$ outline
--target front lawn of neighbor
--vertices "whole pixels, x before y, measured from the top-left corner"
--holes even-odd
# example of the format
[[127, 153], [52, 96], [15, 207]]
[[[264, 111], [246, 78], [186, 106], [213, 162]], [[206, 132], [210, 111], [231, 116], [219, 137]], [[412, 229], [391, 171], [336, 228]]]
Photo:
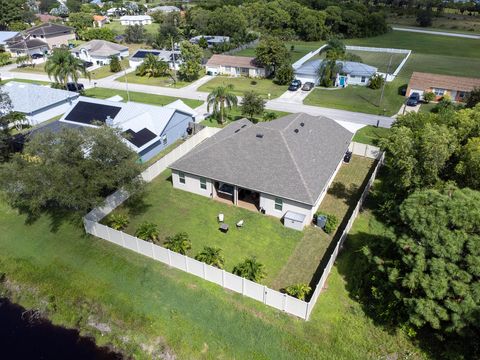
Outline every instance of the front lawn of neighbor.
[[[166, 105], [178, 99], [182, 100], [185, 104], [193, 108], [193, 109], [199, 106], [203, 103], [202, 101], [190, 99], [182, 98], [178, 98], [167, 96], [158, 95], [147, 93], [129, 91], [130, 101], [144, 103], [161, 106]], [[112, 97], [116, 95], [120, 95], [127, 102], [127, 92], [124, 90], [111, 89], [107, 88], [95, 87], [97, 88], [93, 88], [85, 90], [85, 96], [97, 98], [104, 99]]]
[[[186, 254], [192, 258], [206, 246], [221, 248], [225, 259], [225, 270], [231, 272], [234, 266], [242, 261], [247, 257], [255, 256], [260, 263], [264, 264], [267, 275], [263, 282], [269, 285], [279, 272], [303, 236], [302, 232], [289, 229], [284, 227], [279, 219], [267, 216], [244, 209], [216, 201], [212, 199], [173, 188], [170, 177], [172, 171], [166, 171], [149, 184], [143, 198], [143, 202], [133, 207], [124, 206], [116, 211], [129, 214], [130, 222], [125, 232], [133, 235], [139, 224], [145, 221], [152, 222], [158, 225], [160, 233], [159, 239], [162, 244], [166, 237], [174, 235], [179, 232], [187, 232], [192, 242], [192, 249]], [[230, 224], [230, 230], [226, 233], [220, 232], [217, 217], [221, 212], [225, 215], [225, 223]], [[243, 219], [246, 225], [241, 229], [236, 229], [235, 223]]]
[[50, 82], [35, 80], [25, 79], [17, 78], [13, 78], [11, 79], [1, 80], [0, 83], [0, 85], [2, 85], [10, 81], [20, 82], [27, 83], [35, 84], [40, 85], [50, 85]]
[[380, 139], [388, 136], [390, 132], [390, 129], [368, 125], [358, 130], [355, 134], [352, 141], [370, 145], [379, 146], [379, 141]]
[[[214, 127], [223, 127], [234, 121], [241, 119], [245, 117], [241, 112], [241, 108], [238, 106], [227, 111], [225, 124], [220, 124], [216, 116], [210, 116], [200, 123], [205, 126]], [[274, 113], [276, 116], [276, 118], [279, 118], [289, 114], [290, 113], [280, 111], [265, 109], [265, 113]], [[263, 121], [263, 116], [256, 116], [253, 118], [253, 122], [259, 122]]]
[[236, 77], [216, 76], [199, 88], [198, 91], [202, 91], [210, 93], [213, 89], [219, 86], [225, 86], [231, 83], [234, 87], [233, 91], [236, 95], [241, 96], [248, 91], [254, 91], [258, 93], [267, 100], [270, 93], [270, 100], [278, 97], [286, 91], [288, 86], [274, 84], [272, 80], [266, 79], [256, 79], [244, 77]]
[[[298, 244], [294, 252], [273, 283], [274, 288], [283, 288], [292, 284], [301, 283], [311, 284], [312, 288], [317, 283], [330, 254], [326, 251], [333, 245], [332, 240], [336, 238], [335, 233], [328, 235], [322, 229], [311, 226], [305, 228], [303, 238]], [[349, 218], [359, 199], [374, 164], [374, 160], [367, 158], [353, 155], [350, 164], [342, 164], [341, 168], [337, 174], [320, 206], [319, 211], [335, 215], [338, 219], [340, 224], [344, 219]], [[320, 265], [320, 276], [314, 275]]]
[[[134, 71], [126, 75], [127, 81], [129, 83], [133, 83], [147, 85], [156, 86], [177, 88], [181, 88], [189, 84], [189, 82], [179, 81], [174, 82], [172, 78], [167, 76], [159, 77], [137, 76]], [[114, 81], [125, 82], [125, 76], [121, 76]]]
[[46, 75], [46, 73], [44, 67], [45, 64], [43, 63], [39, 64], [34, 65], [36, 66], [29, 66], [17, 67], [10, 70], [12, 72], [28, 73], [41, 74]]
[[[101, 79], [115, 74], [117, 74], [110, 71], [110, 65], [105, 65], [89, 72], [92, 80], [97, 79]], [[124, 58], [126, 59], [121, 60], [121, 64], [123, 70], [129, 67], [129, 63], [128, 58]]]

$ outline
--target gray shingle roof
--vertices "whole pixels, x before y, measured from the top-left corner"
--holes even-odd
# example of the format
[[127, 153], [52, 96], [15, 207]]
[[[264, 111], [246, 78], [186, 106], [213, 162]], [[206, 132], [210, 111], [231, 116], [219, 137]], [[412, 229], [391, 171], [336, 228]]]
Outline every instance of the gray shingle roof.
[[72, 101], [80, 96], [77, 93], [59, 89], [54, 89], [47, 86], [43, 86], [34, 84], [11, 81], [2, 86], [2, 88], [10, 97], [14, 111], [30, 114], [56, 104], [62, 103], [68, 101]]
[[71, 52], [79, 52], [83, 49], [85, 49], [93, 56], [109, 57], [110, 56], [117, 55], [121, 52], [128, 51], [128, 47], [111, 42], [103, 40], [97, 40], [95, 39], [83, 44], [82, 44], [75, 48], [71, 49]]
[[[369, 77], [374, 75], [378, 69], [369, 65], [357, 62], [347, 61], [337, 61], [336, 63], [342, 66], [342, 72], [355, 76], [365, 76]], [[307, 62], [298, 68], [295, 72], [298, 75], [303, 75], [316, 76], [318, 72], [320, 66], [323, 61], [322, 59], [316, 59]]]
[[171, 165], [172, 169], [232, 184], [245, 188], [293, 200], [313, 206], [328, 183], [333, 173], [345, 154], [353, 134], [331, 119], [321, 116], [315, 117], [302, 113], [288, 115], [275, 121], [253, 124], [244, 118], [229, 125], [215, 135], [203, 142], [183, 157]]
[[40, 36], [41, 35], [48, 37], [58, 34], [66, 34], [74, 32], [74, 28], [67, 26], [59, 24], [51, 23], [45, 23], [30, 28], [24, 31], [27, 34]]

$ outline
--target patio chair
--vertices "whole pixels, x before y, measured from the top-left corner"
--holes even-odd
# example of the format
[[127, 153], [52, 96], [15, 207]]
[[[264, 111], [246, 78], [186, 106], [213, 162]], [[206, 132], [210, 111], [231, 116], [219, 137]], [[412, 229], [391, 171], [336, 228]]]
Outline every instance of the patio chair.
[[236, 223], [236, 227], [238, 228], [242, 228], [244, 224], [244, 220], [240, 220], [240, 221]]
[[224, 220], [224, 215], [225, 214], [221, 213], [219, 214], [218, 215], [218, 222], [223, 222]]

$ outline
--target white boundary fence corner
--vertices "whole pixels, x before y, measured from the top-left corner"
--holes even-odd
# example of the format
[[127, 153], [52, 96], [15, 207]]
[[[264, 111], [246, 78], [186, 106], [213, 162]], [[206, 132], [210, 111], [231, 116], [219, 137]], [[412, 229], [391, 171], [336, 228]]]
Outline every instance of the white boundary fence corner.
[[[118, 190], [107, 198], [104, 206], [93, 210], [84, 217], [84, 223], [85, 231], [90, 234], [178, 269], [219, 285], [225, 288], [253, 299], [272, 307], [305, 320], [308, 319], [328, 276], [338, 254], [342, 244], [348, 233], [374, 180], [383, 158], [382, 154], [380, 160], [362, 194], [361, 198], [356, 207], [334, 250], [310, 301], [306, 302], [225, 271], [198, 261], [185, 255], [173, 252], [165, 248], [103, 225], [99, 221], [105, 217], [130, 196], [125, 190]], [[220, 130], [207, 127], [187, 140], [144, 171], [141, 175], [146, 182], [150, 182], [157, 176], [167, 169], [169, 165], [187, 153], [200, 143]], [[379, 149], [374, 147], [364, 149], [352, 143], [352, 149], [361, 155], [373, 158], [379, 158]]]

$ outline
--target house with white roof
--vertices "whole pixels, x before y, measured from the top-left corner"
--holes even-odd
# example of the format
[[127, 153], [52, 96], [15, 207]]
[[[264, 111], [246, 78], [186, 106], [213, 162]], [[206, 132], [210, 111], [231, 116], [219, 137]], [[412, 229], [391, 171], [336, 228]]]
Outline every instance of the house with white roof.
[[204, 35], [200, 35], [198, 36], [192, 37], [189, 41], [194, 44], [198, 44], [201, 38], [203, 38], [206, 40], [209, 47], [213, 47], [215, 45], [219, 45], [225, 43], [229, 43], [230, 41], [230, 37], [228, 36], [220, 36]]
[[0, 31], [0, 46], [5, 46], [6, 44], [6, 40], [7, 40], [14, 37], [19, 33], [15, 31]]
[[64, 113], [69, 109], [74, 101], [80, 97], [78, 93], [68, 91], [59, 89], [54, 89], [48, 86], [19, 82], [11, 81], [2, 86], [2, 90], [8, 94], [12, 104], [13, 111], [25, 114], [27, 120], [30, 125], [34, 126], [51, 119]]
[[[357, 62], [349, 61], [342, 61], [338, 60], [336, 63], [340, 70], [336, 76], [335, 87], [345, 87], [349, 85], [357, 85], [364, 86], [368, 85], [370, 78], [376, 74], [378, 69], [369, 65]], [[318, 71], [321, 65], [324, 60], [320, 59], [316, 59], [307, 62], [295, 70], [295, 78], [303, 82], [312, 82], [317, 85], [319, 84], [319, 78]]]
[[74, 56], [84, 61], [89, 61], [95, 64], [100, 65], [105, 65], [109, 64], [112, 56], [116, 56], [120, 59], [128, 58], [129, 54], [129, 50], [126, 46], [103, 40], [92, 40], [88, 42], [83, 44], [82, 44], [77, 47], [70, 50]]
[[195, 111], [179, 100], [165, 106], [157, 106], [132, 102], [127, 103], [84, 97], [79, 97], [60, 120], [59, 124], [51, 125], [53, 127], [98, 127], [104, 125], [119, 128], [123, 133], [125, 143], [131, 148], [138, 153], [139, 157], [142, 162], [148, 161], [162, 150], [187, 134], [187, 130], [195, 120]]
[[151, 16], [147, 15], [126, 15], [121, 17], [120, 16], [120, 21], [121, 25], [127, 26], [140, 25], [148, 25], [152, 23], [152, 19]]

